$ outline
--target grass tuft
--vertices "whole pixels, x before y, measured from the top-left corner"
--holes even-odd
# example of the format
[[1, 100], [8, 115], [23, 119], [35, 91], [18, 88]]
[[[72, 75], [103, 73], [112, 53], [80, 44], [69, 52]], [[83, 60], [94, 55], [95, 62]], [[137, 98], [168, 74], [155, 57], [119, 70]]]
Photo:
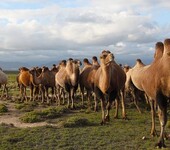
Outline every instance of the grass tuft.
[[67, 120], [66, 124], [65, 122], [63, 126], [66, 127], [70, 127], [68, 128], [74, 127], [78, 127], [91, 126], [92, 124], [89, 120], [85, 118], [75, 117], [71, 117]]
[[3, 113], [8, 112], [8, 109], [6, 105], [4, 104], [0, 104], [0, 113]]

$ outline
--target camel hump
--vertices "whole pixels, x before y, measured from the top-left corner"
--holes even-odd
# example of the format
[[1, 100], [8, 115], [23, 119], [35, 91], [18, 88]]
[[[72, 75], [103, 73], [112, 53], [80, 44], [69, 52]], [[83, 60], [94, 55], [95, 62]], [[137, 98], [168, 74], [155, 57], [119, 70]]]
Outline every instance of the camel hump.
[[142, 67], [140, 66], [145, 66], [145, 65], [142, 61], [141, 59], [137, 59], [136, 61], [136, 65]]
[[164, 42], [164, 51], [166, 55], [167, 53], [169, 57], [170, 55], [170, 39], [165, 39]]
[[136, 63], [142, 63], [142, 60], [138, 58], [136, 61]]
[[157, 59], [162, 57], [164, 49], [164, 44], [161, 42], [157, 42], [155, 46], [155, 51], [154, 58]]

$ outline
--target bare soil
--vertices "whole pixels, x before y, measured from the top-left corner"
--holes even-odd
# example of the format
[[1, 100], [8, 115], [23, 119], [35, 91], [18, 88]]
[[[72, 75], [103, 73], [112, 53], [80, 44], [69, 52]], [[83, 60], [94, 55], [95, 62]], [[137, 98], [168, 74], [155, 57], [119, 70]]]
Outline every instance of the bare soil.
[[56, 126], [56, 124], [53, 124], [45, 122], [29, 123], [25, 123], [21, 122], [19, 118], [25, 113], [23, 112], [22, 112], [16, 109], [15, 107], [15, 103], [6, 102], [4, 101], [0, 101], [0, 103], [5, 103], [5, 104], [8, 108], [8, 112], [1, 114], [0, 115], [0, 124], [3, 123], [15, 126], [16, 127], [22, 128], [33, 127], [42, 126], [49, 125]]

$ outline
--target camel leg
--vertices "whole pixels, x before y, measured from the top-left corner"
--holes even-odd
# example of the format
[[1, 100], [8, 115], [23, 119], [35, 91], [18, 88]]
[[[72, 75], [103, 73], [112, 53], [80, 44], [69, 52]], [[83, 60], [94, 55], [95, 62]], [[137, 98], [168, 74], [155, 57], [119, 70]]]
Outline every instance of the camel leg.
[[32, 84], [30, 87], [30, 101], [34, 100], [33, 99], [33, 92], [34, 88]]
[[106, 112], [105, 121], [110, 121], [110, 113], [111, 105], [111, 101], [108, 101], [107, 104], [106, 108]]
[[155, 127], [155, 107], [154, 106], [155, 102], [152, 100], [150, 100], [151, 111], [152, 121], [151, 135], [152, 136], [158, 135], [157, 134]]
[[84, 88], [81, 84], [80, 87], [80, 88], [82, 99], [82, 106], [84, 106]]
[[22, 88], [24, 89], [24, 97], [27, 103], [28, 101], [26, 91], [26, 87]]
[[63, 99], [63, 106], [65, 103], [65, 93], [64, 89], [62, 89], [62, 93], [63, 97], [62, 95]]
[[165, 97], [164, 98], [162, 94], [157, 94], [157, 99], [158, 109], [158, 113], [161, 129], [160, 136], [157, 144], [155, 145], [160, 148], [165, 147], [166, 147], [165, 143], [164, 142], [164, 138], [165, 126], [167, 122], [167, 101]]
[[72, 101], [71, 107], [73, 110], [74, 106], [74, 89], [71, 89], [71, 103]]
[[71, 95], [71, 91], [69, 91], [68, 101], [67, 106], [68, 109], [70, 107]]
[[122, 91], [120, 91], [120, 95], [122, 107], [122, 115], [123, 119], [126, 119], [126, 115], [125, 106], [124, 98], [125, 94], [124, 96], [124, 90]]
[[105, 100], [103, 96], [101, 100], [101, 104], [102, 116], [102, 120], [101, 125], [104, 125], [105, 123]]
[[137, 101], [137, 94], [135, 88], [133, 92], [132, 90], [132, 93], [133, 101], [137, 109], [140, 114], [142, 113], [137, 103], [138, 99]]
[[[2, 99], [6, 90], [6, 94], [7, 92], [7, 88], [5, 83], [3, 86], [3, 88], [1, 97]], [[7, 98], [7, 95], [6, 96]]]
[[42, 99], [42, 103], [44, 103], [45, 95], [45, 90], [43, 86], [41, 86]]
[[91, 92], [87, 90], [87, 94], [88, 104], [88, 109], [91, 110], [91, 99], [90, 101]]
[[94, 94], [94, 103], [95, 101], [94, 111], [97, 112], [98, 108], [97, 97], [95, 93]]
[[118, 119], [116, 118], [118, 118], [118, 112], [119, 104], [119, 100], [117, 98], [115, 101], [116, 108], [114, 118]]

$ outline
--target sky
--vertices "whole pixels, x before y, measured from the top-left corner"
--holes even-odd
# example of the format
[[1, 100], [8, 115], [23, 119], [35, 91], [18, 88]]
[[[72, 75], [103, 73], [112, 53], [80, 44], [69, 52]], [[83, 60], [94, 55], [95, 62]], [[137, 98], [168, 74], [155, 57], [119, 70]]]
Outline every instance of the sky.
[[110, 50], [115, 55], [115, 59], [120, 62], [127, 63], [130, 61], [133, 62], [138, 58], [140, 58], [147, 62], [152, 61], [156, 42], [161, 41], [163, 42], [166, 38], [170, 38], [170, 3], [166, 0], [88, 0], [0, 0], [0, 61], [10, 62], [12, 61], [33, 63], [37, 63], [55, 61], [70, 58], [68, 57], [77, 58], [92, 58], [94, 55], [98, 57], [103, 49]]

